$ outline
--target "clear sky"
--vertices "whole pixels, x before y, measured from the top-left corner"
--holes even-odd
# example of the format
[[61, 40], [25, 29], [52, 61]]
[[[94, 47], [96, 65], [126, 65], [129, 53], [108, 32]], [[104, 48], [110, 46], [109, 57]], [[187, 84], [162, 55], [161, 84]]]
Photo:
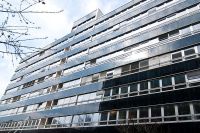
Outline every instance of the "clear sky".
[[[33, 21], [34, 21], [36, 26], [40, 26], [41, 28], [40, 30], [32, 31], [32, 37], [45, 37], [47, 36], [48, 38], [44, 40], [40, 40], [29, 42], [30, 43], [25, 45], [28, 45], [38, 47], [43, 47], [48, 44], [52, 42], [56, 39], [58, 39], [64, 36], [69, 33], [70, 33], [72, 26], [73, 22], [93, 11], [99, 8], [104, 14], [108, 13], [113, 10], [130, 1], [132, 0], [50, 0], [46, 0], [46, 4], [38, 6], [36, 10], [49, 10], [51, 11], [63, 9], [64, 10], [62, 13], [56, 14], [45, 14], [29, 15], [28, 17]], [[14, 61], [14, 66], [11, 59], [11, 57], [7, 56], [3, 56], [5, 57], [0, 57], [0, 97], [2, 96], [6, 88], [10, 81], [10, 79], [14, 73], [14, 71], [18, 64], [18, 61]]]

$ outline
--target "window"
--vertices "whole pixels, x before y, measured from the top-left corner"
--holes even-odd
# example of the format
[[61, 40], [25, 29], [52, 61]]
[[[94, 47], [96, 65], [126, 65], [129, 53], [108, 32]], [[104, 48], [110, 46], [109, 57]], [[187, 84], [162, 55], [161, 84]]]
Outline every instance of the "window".
[[104, 95], [104, 97], [106, 97], [110, 96], [111, 91], [112, 90], [109, 89], [105, 90]]
[[98, 82], [99, 78], [99, 74], [94, 74], [92, 77], [92, 83], [97, 82]]
[[40, 83], [44, 81], [45, 79], [45, 77], [42, 77], [38, 79], [37, 83]]
[[[148, 108], [140, 108], [139, 111], [140, 111], [139, 116], [140, 116], [140, 120], [138, 121], [143, 122], [147, 122], [149, 120], [147, 119], [149, 115], [148, 114]], [[141, 120], [141, 118], [142, 118], [142, 119]]]
[[197, 71], [189, 72], [187, 75], [187, 77], [189, 81], [198, 80], [200, 79], [200, 71], [199, 70]]
[[50, 125], [52, 122], [53, 118], [48, 118], [46, 124], [46, 125]]
[[131, 84], [130, 87], [130, 96], [132, 96], [137, 95], [138, 91], [138, 84]]
[[164, 41], [162, 40], [168, 39], [168, 34], [167, 33], [159, 36], [159, 41]]
[[62, 58], [64, 59], [61, 59], [60, 64], [64, 64], [66, 62], [66, 58]]
[[114, 99], [118, 97], [119, 93], [119, 88], [113, 88], [112, 91], [112, 95], [113, 97], [112, 98]]
[[170, 32], [169, 33], [169, 37], [173, 37], [174, 36], [179, 35], [179, 30], [175, 30]]
[[155, 79], [150, 81], [151, 89], [158, 88], [160, 86], [159, 83], [159, 79]]
[[130, 65], [131, 67], [131, 71], [132, 73], [140, 71], [139, 70], [139, 62], [135, 62]]
[[41, 51], [39, 54], [39, 56], [41, 56], [45, 54], [45, 51]]
[[[187, 120], [192, 118], [189, 116], [183, 116], [186, 115], [190, 115], [190, 108], [189, 104], [185, 103], [183, 104], [178, 104], [178, 108], [179, 120]], [[184, 115], [182, 116], [179, 115]]]
[[109, 79], [113, 77], [113, 71], [108, 72], [106, 74], [106, 78]]
[[139, 63], [140, 69], [141, 70], [145, 70], [149, 68], [149, 60], [146, 60], [142, 61]]
[[108, 112], [105, 112], [101, 113], [101, 115], [100, 122], [101, 120], [103, 123], [107, 123], [102, 121], [106, 121], [108, 120]]
[[160, 65], [165, 65], [169, 64], [171, 59], [171, 55], [169, 54], [164, 55], [160, 56]]
[[40, 125], [45, 125], [47, 118], [42, 118], [40, 122]]
[[122, 75], [128, 74], [130, 71], [130, 65], [126, 65], [122, 67]]
[[185, 75], [183, 74], [180, 75], [176, 75], [174, 76], [175, 82], [175, 84], [179, 84], [187, 82], [185, 80]]
[[92, 65], [96, 64], [96, 59], [92, 59], [91, 61], [90, 59], [90, 65]]
[[128, 94], [128, 86], [125, 86], [121, 87], [121, 97], [127, 97], [128, 96], [127, 92]]
[[[176, 120], [175, 115], [175, 109], [174, 105], [165, 105], [164, 108], [164, 116], [168, 116], [163, 119], [166, 121], [172, 121]], [[170, 116], [172, 117], [169, 117]]]
[[[161, 107], [151, 107], [151, 117], [161, 117]], [[150, 121], [155, 122], [157, 122], [163, 120], [160, 118], [154, 118]]]
[[136, 120], [137, 118], [137, 109], [130, 109], [129, 112], [129, 116], [128, 114], [129, 120], [129, 121], [134, 123], [138, 121]]
[[180, 52], [172, 54], [172, 61], [173, 63], [177, 62], [182, 61], [182, 54], [183, 53]]
[[162, 90], [164, 91], [173, 89], [172, 85], [171, 87], [172, 83], [172, 78], [170, 77], [166, 77], [162, 79]]
[[159, 57], [155, 57], [149, 60], [149, 65], [151, 68], [155, 68], [159, 66]]
[[194, 102], [196, 103], [193, 103], [194, 114], [198, 114], [199, 115], [194, 118], [199, 119], [200, 119], [200, 114], [199, 116], [200, 112], [200, 103], [198, 102]]
[[67, 47], [63, 50], [65, 51], [69, 51], [70, 47]]
[[81, 86], [84, 85], [91, 83], [92, 79], [92, 76], [86, 76], [88, 77], [83, 77], [81, 80]]
[[144, 94], [148, 92], [148, 81], [144, 81], [146, 82], [141, 82], [140, 85], [140, 94]]
[[63, 84], [63, 88], [68, 89], [70, 89], [74, 87], [80, 86], [80, 79], [75, 80], [64, 83]]
[[126, 115], [127, 111], [125, 110], [120, 110], [119, 113], [118, 120], [119, 118], [118, 123], [126, 123]]
[[117, 111], [111, 111], [109, 117], [109, 124], [115, 124], [116, 123], [117, 115]]
[[195, 49], [193, 48], [185, 50], [184, 51], [185, 59], [191, 59], [196, 57], [195, 53]]

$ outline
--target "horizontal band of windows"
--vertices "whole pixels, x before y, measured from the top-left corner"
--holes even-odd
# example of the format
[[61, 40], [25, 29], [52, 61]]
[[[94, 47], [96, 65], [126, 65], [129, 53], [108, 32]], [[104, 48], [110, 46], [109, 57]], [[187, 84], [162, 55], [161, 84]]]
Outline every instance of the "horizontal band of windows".
[[15, 122], [16, 121], [5, 123], [0, 123], [0, 130], [19, 129], [24, 130], [22, 129], [31, 128], [49, 128], [72, 127], [77, 127], [92, 126], [115, 125], [122, 125], [122, 124], [126, 125], [149, 124], [170, 123], [168, 122], [189, 122], [200, 121], [200, 102], [198, 101], [194, 101], [190, 102], [186, 102], [176, 103], [161, 105], [148, 106], [142, 107], [132, 108], [120, 110], [114, 110], [96, 113], [88, 114], [84, 114], [71, 116], [67, 116], [44, 118], [34, 120], [31, 116], [28, 120]]

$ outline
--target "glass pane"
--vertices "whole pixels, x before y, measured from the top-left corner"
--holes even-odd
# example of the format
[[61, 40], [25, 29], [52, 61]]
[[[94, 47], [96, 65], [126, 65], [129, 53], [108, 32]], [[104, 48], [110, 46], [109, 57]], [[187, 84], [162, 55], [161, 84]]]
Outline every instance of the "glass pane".
[[129, 112], [129, 119], [136, 119], [137, 117], [137, 109], [130, 109]]
[[119, 93], [119, 88], [113, 88], [112, 93], [112, 95], [118, 95]]
[[65, 120], [66, 124], [70, 124], [72, 120], [72, 116], [67, 116]]
[[85, 115], [79, 115], [78, 123], [80, 123], [80, 125], [84, 122], [85, 118]]
[[139, 62], [134, 62], [136, 63], [132, 63], [131, 66], [131, 72], [137, 72], [139, 69]]
[[140, 69], [141, 69], [144, 70], [142, 69], [147, 69], [149, 65], [149, 60], [143, 60], [145, 61], [141, 61], [140, 64]]
[[179, 34], [179, 30], [176, 30], [169, 32], [169, 37], [171, 37]]
[[151, 116], [153, 117], [157, 117], [161, 116], [161, 107], [151, 107]]
[[110, 89], [106, 89], [108, 90], [105, 90], [104, 95], [104, 97], [110, 96], [111, 89], [110, 91]]
[[148, 117], [148, 108], [141, 108], [139, 109], [140, 113], [140, 118], [144, 118]]
[[110, 114], [109, 120], [116, 120], [117, 115], [117, 111], [111, 111]]
[[172, 81], [171, 77], [166, 77], [162, 79], [162, 86], [167, 86], [172, 85]]
[[120, 110], [119, 113], [119, 119], [126, 119], [126, 110]]
[[185, 83], [185, 75], [181, 74], [182, 75], [175, 75], [174, 80], [175, 78], [175, 84]]
[[105, 112], [101, 113], [101, 119], [99, 120], [103, 121], [107, 121], [108, 113], [109, 112]]
[[121, 94], [126, 93], [128, 93], [128, 86], [123, 86], [125, 87], [121, 87]]
[[159, 86], [159, 79], [154, 79], [156, 80], [152, 80], [150, 81], [151, 85], [151, 88], [158, 88]]
[[174, 105], [165, 105], [164, 108], [164, 115], [167, 116], [174, 116], [175, 114], [175, 110]]
[[77, 115], [76, 114], [73, 118], [73, 122], [72, 120], [73, 126], [76, 126], [78, 123], [79, 116]]
[[189, 56], [190, 55], [195, 54], [195, 52], [194, 47], [193, 49], [189, 49], [184, 51], [185, 56]]
[[127, 74], [130, 70], [130, 65], [125, 65], [127, 66], [123, 66], [122, 69], [122, 74]]
[[179, 104], [178, 107], [178, 111], [179, 115], [181, 115], [190, 114], [190, 109], [189, 104]]
[[138, 85], [136, 84], [131, 84], [130, 87], [130, 92], [138, 91]]
[[193, 104], [194, 112], [195, 114], [199, 114], [200, 112], [200, 103], [196, 103], [198, 102], [194, 103]]
[[92, 114], [87, 114], [85, 120], [85, 122], [91, 122], [92, 120]]
[[141, 82], [140, 85], [140, 90], [147, 90], [148, 88], [148, 82], [147, 81], [145, 82]]
[[180, 52], [178, 53], [172, 54], [172, 60], [176, 60], [182, 58], [182, 53]]
[[191, 72], [187, 74], [188, 80], [199, 79], [200, 77], [200, 71], [194, 71], [192, 72]]
[[168, 38], [168, 34], [164, 34], [159, 36], [159, 41], [160, 41], [164, 40]]
[[65, 117], [60, 117], [59, 120], [59, 122], [57, 123], [61, 124], [65, 124]]

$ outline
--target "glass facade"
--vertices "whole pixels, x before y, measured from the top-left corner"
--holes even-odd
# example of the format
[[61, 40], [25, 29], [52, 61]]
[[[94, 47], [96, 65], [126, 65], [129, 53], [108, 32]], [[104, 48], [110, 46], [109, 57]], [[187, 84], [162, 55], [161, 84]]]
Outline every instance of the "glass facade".
[[[109, 133], [116, 132], [110, 130], [121, 125], [120, 131], [129, 126], [133, 126], [142, 125], [141, 130], [147, 129], [144, 126], [153, 125], [166, 125], [170, 128], [171, 123], [180, 125], [186, 123], [194, 124], [200, 122], [200, 92], [198, 88], [200, 85], [200, 44], [199, 32], [200, 26], [200, 4], [198, 0], [184, 1], [186, 0], [139, 0], [132, 1], [105, 15], [98, 9], [75, 22], [70, 33], [55, 43], [46, 46], [47, 49], [39, 52], [30, 56], [21, 61], [12, 78], [0, 102], [0, 131], [7, 132], [15, 130], [23, 130], [24, 132], [37, 129], [40, 133], [43, 130], [51, 131], [64, 129], [70, 133], [72, 128], [87, 132], [87, 130], [101, 128], [98, 132], [108, 131]], [[57, 49], [51, 53], [51, 49]]]

